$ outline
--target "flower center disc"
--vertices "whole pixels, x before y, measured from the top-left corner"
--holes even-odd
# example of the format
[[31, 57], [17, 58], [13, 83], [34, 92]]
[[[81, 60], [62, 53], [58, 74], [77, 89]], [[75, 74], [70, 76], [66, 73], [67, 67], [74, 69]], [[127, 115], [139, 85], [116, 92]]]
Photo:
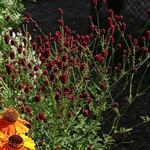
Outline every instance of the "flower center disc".
[[3, 115], [3, 118], [7, 121], [11, 123], [13, 123], [17, 121], [19, 115], [17, 110], [13, 109], [14, 108], [10, 108], [6, 110]]
[[23, 142], [23, 139], [18, 135], [13, 135], [11, 136], [10, 136], [8, 140], [8, 144], [12, 147], [16, 147], [16, 148], [20, 147]]

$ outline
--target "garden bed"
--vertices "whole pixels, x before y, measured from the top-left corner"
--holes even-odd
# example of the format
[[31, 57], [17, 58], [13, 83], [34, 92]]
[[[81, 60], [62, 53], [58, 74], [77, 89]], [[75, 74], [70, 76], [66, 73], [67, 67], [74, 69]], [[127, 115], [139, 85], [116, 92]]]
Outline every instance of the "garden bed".
[[[58, 13], [57, 8], [61, 8], [63, 9], [65, 13], [64, 17], [65, 21], [65, 24], [69, 26], [76, 31], [80, 33], [88, 33], [88, 17], [90, 8], [90, 4], [86, 2], [88, 1], [87, 0], [83, 0], [79, 2], [71, 0], [66, 1], [58, 0], [57, 2], [53, 1], [49, 2], [48, 1], [44, 1], [36, 3], [26, 2], [24, 3], [26, 8], [25, 13], [26, 14], [29, 12], [32, 16], [38, 23], [42, 30], [46, 33], [52, 32], [52, 33], [58, 29], [57, 21]], [[150, 148], [150, 125], [149, 123], [138, 127], [135, 127], [131, 133], [131, 134], [127, 135], [117, 138], [117, 144], [123, 141], [128, 142], [120, 145], [119, 147], [115, 147], [114, 150], [149, 150]], [[136, 125], [139, 121], [139, 116], [150, 115], [150, 91], [147, 92], [147, 93], [140, 97], [139, 97], [135, 103], [124, 116], [122, 121], [121, 122], [122, 125], [128, 127]], [[128, 27], [128, 33], [132, 33], [136, 35], [137, 35], [141, 28], [143, 28], [145, 24], [144, 21], [132, 17], [134, 16], [125, 16]], [[150, 81], [149, 81], [145, 79], [145, 86], [149, 85]], [[37, 31], [33, 31], [33, 34], [37, 34]], [[138, 85], [138, 83], [140, 81], [136, 81]], [[117, 92], [119, 92], [119, 87]], [[83, 4], [85, 5], [81, 5], [81, 3]], [[149, 76], [148, 74], [147, 77]]]
[[[111, 146], [111, 150], [150, 150], [150, 127], [149, 118], [142, 118], [146, 123], [139, 125], [142, 121], [141, 116], [150, 116], [150, 91], [149, 87], [150, 82], [149, 78], [150, 74], [148, 70], [139, 89], [141, 77], [143, 76], [143, 71], [149, 64], [149, 49], [149, 45], [145, 44], [142, 48], [141, 40], [137, 45], [136, 39], [130, 44], [130, 40], [125, 42], [125, 38], [130, 32], [134, 35], [138, 35], [145, 22], [140, 20], [135, 20], [134, 18], [125, 16], [125, 20], [127, 23], [127, 30], [113, 29], [116, 22], [110, 17], [108, 22], [102, 25], [107, 26], [109, 23], [108, 30], [108, 35], [102, 30], [93, 29], [89, 28], [89, 17], [90, 4], [85, 0], [78, 2], [71, 0], [57, 0], [59, 1], [52, 0], [48, 1], [44, 0], [35, 3], [23, 0], [25, 8], [24, 15], [27, 15], [24, 26], [20, 25], [22, 32], [27, 26], [27, 31], [23, 38], [18, 34], [15, 38], [10, 34], [4, 36], [5, 47], [2, 55], [4, 60], [1, 66], [7, 69], [1, 70], [1, 86], [8, 87], [7, 89], [0, 88], [2, 95], [6, 95], [6, 100], [9, 104], [17, 106], [29, 122], [33, 122], [33, 127], [29, 133], [34, 139], [37, 144], [38, 148], [42, 150], [48, 148], [57, 150], [61, 150], [59, 143], [63, 148], [63, 150], [73, 150], [74, 146], [79, 149], [95, 150], [106, 150], [107, 144], [111, 143], [111, 134], [116, 141]], [[118, 36], [118, 32], [123, 38], [117, 46], [113, 43], [112, 34], [115, 40]], [[13, 40], [16, 38], [25, 41], [25, 50], [20, 43], [19, 47]], [[116, 55], [116, 49], [122, 49], [121, 42], [125, 43], [122, 47], [132, 47], [122, 51]], [[136, 97], [142, 90], [148, 88], [143, 95]], [[97, 117], [104, 118], [103, 122], [99, 125]], [[130, 132], [122, 131], [125, 128], [129, 128], [133, 127]], [[98, 129], [98, 134], [102, 141], [96, 139]], [[14, 54], [10, 46], [17, 50]], [[102, 124], [102, 130], [96, 128]], [[120, 119], [121, 114], [127, 108], [128, 108]], [[94, 141], [95, 147], [92, 149], [92, 142]], [[109, 138], [104, 139], [106, 133]], [[124, 25], [124, 21], [121, 20], [121, 25]], [[64, 21], [59, 18], [64, 16]], [[11, 97], [14, 101], [7, 100]], [[64, 24], [70, 26], [64, 28]], [[124, 35], [124, 30], [128, 33]], [[137, 55], [134, 54], [137, 49]], [[6, 93], [4, 91], [10, 88]], [[112, 126], [114, 120], [114, 129]], [[37, 24], [39, 28], [35, 27]], [[127, 61], [123, 60], [130, 59]], [[33, 131], [38, 130], [39, 132]]]

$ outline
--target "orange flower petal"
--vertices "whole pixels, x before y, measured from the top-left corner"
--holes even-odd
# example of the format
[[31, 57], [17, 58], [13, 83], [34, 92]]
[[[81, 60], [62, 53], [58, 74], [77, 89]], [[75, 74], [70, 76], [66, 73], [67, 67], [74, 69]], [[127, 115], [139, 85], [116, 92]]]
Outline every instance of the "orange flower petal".
[[15, 132], [23, 133], [23, 134], [28, 132], [30, 130], [24, 125], [27, 124], [31, 124], [25, 120], [19, 118], [16, 122], [11, 124], [4, 119], [5, 118], [0, 118], [0, 131], [4, 133], [5, 134], [11, 135], [17, 133]]
[[19, 118], [18, 121], [23, 124], [31, 124], [29, 122], [23, 119]]
[[24, 125], [18, 121], [14, 124], [16, 125], [16, 129], [17, 133], [23, 133], [23, 134], [28, 132], [29, 130], [29, 128], [28, 128]]

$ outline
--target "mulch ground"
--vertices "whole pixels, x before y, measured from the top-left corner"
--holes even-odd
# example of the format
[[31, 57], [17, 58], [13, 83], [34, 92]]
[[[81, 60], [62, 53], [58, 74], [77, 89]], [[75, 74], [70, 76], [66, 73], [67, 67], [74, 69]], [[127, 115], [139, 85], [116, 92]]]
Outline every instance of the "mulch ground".
[[87, 0], [74, 1], [72, 0], [57, 0], [57, 2], [54, 0], [39, 0], [39, 2], [37, 3], [33, 3], [28, 1], [24, 1], [25, 9], [25, 10], [24, 14], [31, 13], [32, 17], [36, 20], [38, 24], [42, 29], [45, 33], [53, 32], [58, 29], [57, 19], [60, 17], [58, 12], [58, 8], [62, 8], [64, 11], [64, 16], [65, 24], [71, 27], [72, 27], [72, 29], [77, 31], [78, 32], [85, 32], [87, 28], [88, 22], [88, 18], [90, 5], [87, 1]]

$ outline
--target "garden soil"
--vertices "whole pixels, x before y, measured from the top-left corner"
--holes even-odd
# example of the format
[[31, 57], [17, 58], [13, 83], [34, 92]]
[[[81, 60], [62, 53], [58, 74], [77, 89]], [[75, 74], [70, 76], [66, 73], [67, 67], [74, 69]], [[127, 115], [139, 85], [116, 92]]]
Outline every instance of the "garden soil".
[[89, 10], [90, 4], [86, 2], [88, 1], [86, 0], [80, 0], [79, 2], [72, 0], [39, 0], [39, 2], [37, 3], [33, 3], [25, 1], [24, 3], [25, 5], [25, 14], [30, 13], [31, 13], [32, 17], [36, 20], [38, 24], [42, 29], [44, 33], [54, 32], [54, 31], [58, 29], [57, 19], [61, 18], [60, 17], [58, 12], [58, 8], [62, 8], [64, 11], [64, 16], [65, 24], [71, 27], [78, 32], [82, 32], [81, 31], [85, 33], [87, 29], [88, 21]]
[[[82, 34], [84, 33], [88, 33], [88, 17], [90, 9], [90, 5], [88, 1], [86, 0], [39, 0], [39, 2], [35, 3], [34, 3], [24, 0], [25, 9], [24, 14], [31, 13], [32, 17], [36, 20], [38, 24], [42, 29], [44, 33], [46, 33], [55, 32], [58, 28], [57, 19], [59, 18], [58, 9], [58, 8], [62, 8], [64, 11], [64, 16], [65, 24], [69, 26], [74, 30]], [[117, 137], [117, 143], [115, 143], [120, 145], [119, 146], [114, 148], [114, 150], [150, 150], [150, 123], [137, 127], [134, 128], [130, 135], [127, 134]], [[128, 127], [136, 125], [139, 121], [139, 115], [150, 115], [150, 92], [147, 92], [146, 94], [138, 98], [133, 106], [130, 108], [121, 121], [121, 123], [124, 127]], [[141, 20], [137, 20], [137, 22], [131, 18], [129, 19], [131, 24], [132, 24], [131, 30], [135, 29], [135, 25], [140, 25]], [[35, 28], [31, 25], [29, 25], [29, 32], [31, 32], [35, 36], [38, 32], [36, 28]], [[126, 141], [126, 143], [122, 144], [118, 144], [122, 141]], [[147, 82], [145, 86], [149, 85], [150, 82], [145, 81]], [[116, 92], [119, 92], [119, 88], [118, 91]], [[119, 99], [123, 99], [123, 96], [122, 98]]]

